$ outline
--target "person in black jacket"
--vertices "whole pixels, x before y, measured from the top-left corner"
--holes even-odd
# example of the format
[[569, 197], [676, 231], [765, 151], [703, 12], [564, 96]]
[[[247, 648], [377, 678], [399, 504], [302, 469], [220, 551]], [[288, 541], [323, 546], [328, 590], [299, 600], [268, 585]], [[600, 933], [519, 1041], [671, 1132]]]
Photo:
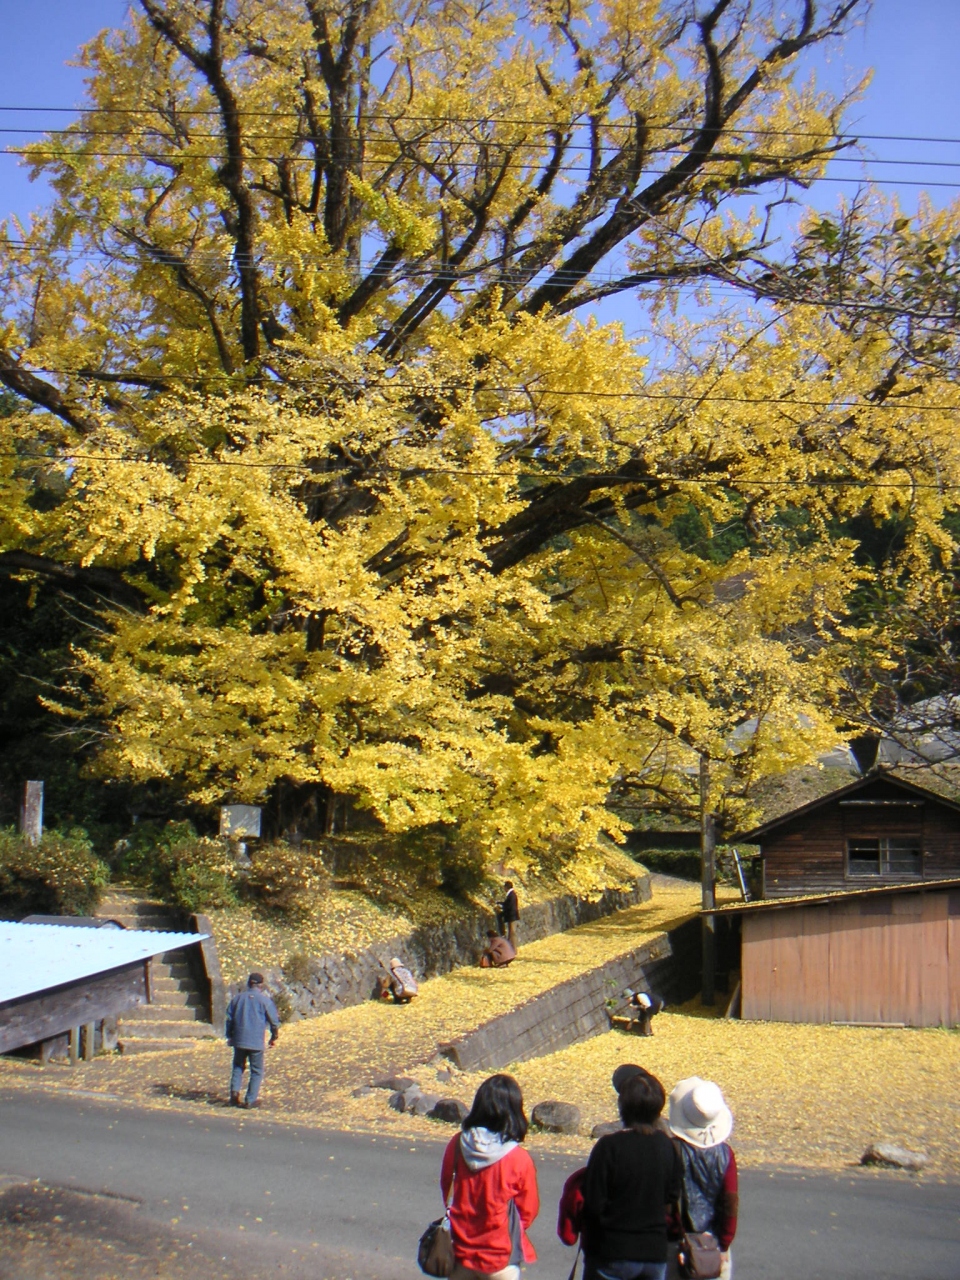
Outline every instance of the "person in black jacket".
[[505, 935], [513, 948], [517, 948], [516, 927], [520, 917], [519, 912], [518, 897], [512, 881], [508, 880], [504, 882], [505, 895], [503, 900], [498, 906], [497, 916], [501, 929], [505, 929]]
[[585, 1261], [584, 1280], [666, 1280], [668, 1254], [667, 1213], [680, 1197], [682, 1174], [680, 1156], [671, 1138], [654, 1126], [665, 1104], [664, 1086], [654, 1077], [644, 1072], [626, 1080], [619, 1093], [619, 1110], [625, 1129], [599, 1138], [589, 1157], [585, 1179], [582, 1240]]

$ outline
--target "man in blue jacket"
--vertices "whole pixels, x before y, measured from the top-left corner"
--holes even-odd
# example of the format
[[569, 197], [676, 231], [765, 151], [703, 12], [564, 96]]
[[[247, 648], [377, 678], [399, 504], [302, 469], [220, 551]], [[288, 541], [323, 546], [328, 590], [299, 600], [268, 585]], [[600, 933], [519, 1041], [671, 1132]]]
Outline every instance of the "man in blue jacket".
[[[234, 1049], [229, 1102], [234, 1106], [252, 1108], [260, 1107], [259, 1092], [263, 1077], [265, 1032], [268, 1025], [271, 1031], [269, 1046], [276, 1045], [279, 1028], [279, 1016], [273, 1000], [263, 989], [263, 974], [250, 973], [246, 989], [234, 996], [229, 1005], [226, 1016], [226, 1040]], [[240, 1092], [245, 1068], [249, 1064], [250, 1075], [245, 1101], [241, 1101]]]

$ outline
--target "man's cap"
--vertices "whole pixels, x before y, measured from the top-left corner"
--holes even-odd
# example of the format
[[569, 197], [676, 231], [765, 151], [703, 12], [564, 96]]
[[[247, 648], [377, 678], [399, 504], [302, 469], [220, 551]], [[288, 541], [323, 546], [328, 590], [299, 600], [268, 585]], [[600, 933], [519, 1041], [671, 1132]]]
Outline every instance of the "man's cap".
[[638, 1076], [649, 1076], [651, 1073], [637, 1064], [622, 1064], [615, 1069], [612, 1075], [612, 1084], [615, 1091], [619, 1094], [628, 1081]]
[[248, 986], [259, 985], [263, 985], [264, 981], [264, 977], [262, 973], [254, 972], [248, 976]]

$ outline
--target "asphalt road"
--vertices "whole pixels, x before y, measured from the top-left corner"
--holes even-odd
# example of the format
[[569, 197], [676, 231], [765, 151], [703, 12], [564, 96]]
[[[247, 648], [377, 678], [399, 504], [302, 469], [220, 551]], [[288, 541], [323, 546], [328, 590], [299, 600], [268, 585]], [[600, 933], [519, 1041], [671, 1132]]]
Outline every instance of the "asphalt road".
[[[420, 1231], [440, 1210], [437, 1178], [442, 1142], [402, 1141], [289, 1126], [198, 1106], [196, 1116], [175, 1110], [142, 1110], [81, 1095], [0, 1091], [0, 1177], [7, 1187], [36, 1178], [48, 1186], [110, 1197], [109, 1203], [128, 1208], [143, 1232], [161, 1232], [212, 1250], [226, 1265], [228, 1257], [273, 1258], [271, 1274], [327, 1276], [341, 1280], [412, 1280], [420, 1275], [413, 1261]], [[741, 1175], [741, 1220], [734, 1251], [737, 1280], [958, 1280], [960, 1273], [960, 1188], [902, 1174], [852, 1171], [844, 1175], [748, 1170]], [[531, 1234], [541, 1261], [527, 1272], [531, 1280], [565, 1280], [573, 1255], [554, 1236], [555, 1213], [563, 1180], [578, 1163], [575, 1159], [536, 1154], [543, 1207]], [[196, 1266], [192, 1274], [201, 1278], [215, 1272]], [[2, 1277], [22, 1274], [0, 1267]]]

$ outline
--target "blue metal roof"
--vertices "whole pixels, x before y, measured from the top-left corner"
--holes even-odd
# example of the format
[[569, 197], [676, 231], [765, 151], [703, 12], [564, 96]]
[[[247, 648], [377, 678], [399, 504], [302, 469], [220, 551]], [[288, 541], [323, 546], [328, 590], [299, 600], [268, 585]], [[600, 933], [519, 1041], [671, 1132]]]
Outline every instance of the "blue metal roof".
[[65, 928], [57, 925], [0, 922], [0, 1003], [92, 976], [141, 960], [199, 942], [207, 938], [207, 934], [83, 927]]

